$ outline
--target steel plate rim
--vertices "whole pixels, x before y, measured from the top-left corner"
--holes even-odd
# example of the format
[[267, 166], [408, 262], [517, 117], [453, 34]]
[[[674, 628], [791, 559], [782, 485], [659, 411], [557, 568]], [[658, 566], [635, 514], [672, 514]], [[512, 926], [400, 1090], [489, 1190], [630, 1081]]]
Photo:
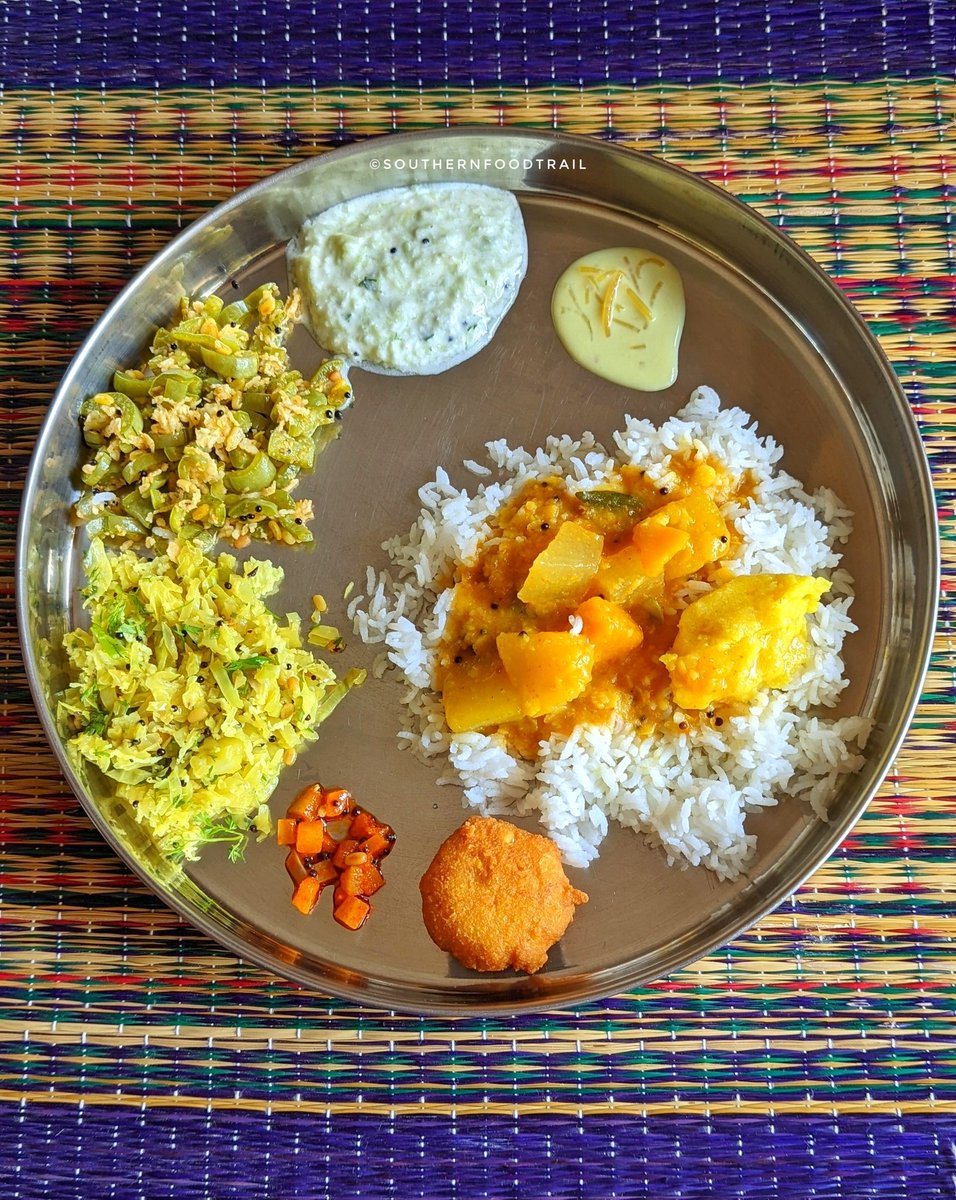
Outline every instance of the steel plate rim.
[[[330, 995], [382, 1011], [442, 1016], [494, 1016], [506, 1011], [542, 1011], [579, 1005], [638, 987], [671, 975], [738, 937], [782, 904], [829, 858], [857, 824], [883, 782], [913, 720], [930, 663], [940, 581], [940, 547], [933, 481], [918, 424], [888, 357], [860, 313], [812, 256], [751, 206], [706, 179], [655, 155], [584, 135], [480, 125], [463, 126], [376, 136], [299, 161], [238, 191], [184, 227], [134, 274], [87, 332], [55, 390], [38, 435], [23, 489], [15, 559], [17, 618], [28, 686], [48, 743], [72, 792], [107, 844], [155, 896], [195, 928], [238, 957], [316, 992], [325, 988]], [[44, 700], [34, 648], [27, 634], [27, 536], [44, 448], [63, 409], [75, 376], [81, 372], [89, 345], [135, 293], [140, 282], [231, 209], [321, 160], [333, 162], [366, 153], [369, 148], [498, 135], [513, 141], [551, 142], [593, 152], [597, 145], [604, 155], [643, 159], [650, 168], [710, 194], [756, 224], [828, 290], [874, 365], [912, 439], [908, 449], [920, 483], [929, 583], [913, 634], [918, 651], [897, 728], [869, 772], [871, 781], [839, 824], [829, 824], [818, 849], [801, 871], [788, 875], [724, 926], [718, 941], [657, 951], [652, 971], [642, 969], [638, 960], [587, 974], [582, 982], [570, 975], [546, 997], [498, 992], [490, 1000], [478, 989], [432, 995], [440, 986], [421, 987], [414, 1003], [395, 1003], [371, 989], [337, 979], [316, 979], [313, 971], [277, 959], [211, 919], [183, 895], [161, 887], [134, 855], [127, 854], [97, 804], [86, 794], [67, 757], [53, 717]], [[555, 196], [570, 195], [559, 188], [539, 190]]]

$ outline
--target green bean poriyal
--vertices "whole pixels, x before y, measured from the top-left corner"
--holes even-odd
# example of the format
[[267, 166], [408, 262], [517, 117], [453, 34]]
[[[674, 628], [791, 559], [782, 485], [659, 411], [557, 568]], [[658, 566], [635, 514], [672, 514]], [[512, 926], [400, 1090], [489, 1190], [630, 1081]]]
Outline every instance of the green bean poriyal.
[[220, 297], [181, 301], [178, 320], [155, 333], [148, 360], [138, 368], [115, 371], [112, 390], [87, 397], [80, 409], [83, 438], [95, 454], [82, 473], [84, 492], [74, 508], [78, 520], [88, 522], [89, 535], [152, 546], [170, 538], [193, 540], [206, 551], [221, 537], [240, 549], [256, 538], [290, 544], [311, 542], [312, 501], [292, 498], [300, 471], [312, 469], [315, 456], [336, 436], [341, 412], [353, 397], [342, 359], [327, 359], [308, 380], [290, 366], [284, 343], [300, 307], [296, 290], [284, 303], [275, 284], [265, 284], [244, 299], [226, 305]]

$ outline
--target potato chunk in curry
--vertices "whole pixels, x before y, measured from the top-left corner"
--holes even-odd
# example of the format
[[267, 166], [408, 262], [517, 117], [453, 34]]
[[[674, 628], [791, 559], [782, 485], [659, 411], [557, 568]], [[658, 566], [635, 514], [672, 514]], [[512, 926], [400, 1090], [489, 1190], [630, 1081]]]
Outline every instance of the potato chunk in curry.
[[446, 673], [443, 689], [443, 703], [446, 721], [451, 731], [457, 733], [505, 724], [519, 720], [525, 715], [516, 689], [510, 681], [500, 660], [486, 657], [473, 659], [467, 663], [455, 664]]
[[682, 708], [701, 709], [726, 701], [747, 702], [764, 689], [785, 686], [807, 658], [806, 615], [813, 611], [830, 585], [827, 580], [787, 574], [736, 576], [691, 603], [681, 614], [672, 652], [660, 656], [671, 677], [675, 702]]
[[584, 692], [590, 680], [594, 661], [594, 648], [588, 639], [569, 631], [529, 633], [503, 633], [498, 636], [497, 647], [508, 678], [517, 692], [524, 716], [539, 717], [565, 706]]
[[665, 579], [670, 580], [688, 576], [726, 554], [729, 531], [715, 502], [705, 490], [694, 490], [684, 497], [661, 506], [634, 530], [635, 545], [640, 545], [642, 536], [646, 539], [651, 529], [664, 529], [685, 534], [686, 542], [673, 555], [669, 556], [663, 567]]

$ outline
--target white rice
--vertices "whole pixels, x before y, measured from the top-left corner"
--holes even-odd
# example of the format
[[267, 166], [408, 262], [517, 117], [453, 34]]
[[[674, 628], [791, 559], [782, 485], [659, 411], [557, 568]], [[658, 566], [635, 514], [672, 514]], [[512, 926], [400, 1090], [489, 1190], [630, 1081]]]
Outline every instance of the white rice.
[[[472, 461], [465, 465], [482, 479], [472, 495], [453, 486], [443, 468], [419, 490], [422, 512], [406, 537], [393, 537], [382, 545], [392, 565], [388, 570], [367, 569], [366, 594], [352, 599], [347, 609], [356, 631], [367, 644], [385, 643], [374, 672], [395, 668], [405, 680], [404, 700], [411, 721], [398, 740], [426, 759], [444, 763], [440, 782], [463, 786], [465, 804], [487, 814], [536, 814], [569, 865], [583, 867], [595, 859], [612, 820], [652, 837], [672, 860], [702, 866], [733, 879], [753, 853], [755, 838], [744, 830], [746, 813], [775, 804], [782, 793], [800, 797], [823, 819], [837, 777], [858, 769], [871, 722], [863, 718], [824, 719], [811, 710], [834, 706], [846, 685], [841, 652], [845, 636], [856, 628], [848, 616], [854, 590], [836, 549], [852, 533], [851, 515], [828, 488], [808, 495], [799, 482], [775, 467], [784, 452], [770, 437], [759, 437], [752, 419], [740, 409], [721, 410], [716, 392], [701, 386], [680, 412], [660, 426], [627, 417], [624, 429], [614, 434], [615, 458], [590, 435], [553, 437], [532, 453], [497, 440], [486, 445], [492, 470]], [[480, 542], [490, 535], [489, 518], [530, 479], [563, 474], [571, 491], [598, 485], [624, 464], [638, 464], [663, 485], [670, 477], [670, 456], [690, 450], [720, 461], [736, 475], [749, 470], [755, 481], [752, 501], [727, 504], [722, 513], [743, 539], [737, 555], [724, 563], [738, 573], [789, 573], [829, 577], [832, 588], [810, 620], [811, 658], [787, 688], [761, 694], [745, 714], [729, 718], [720, 729], [704, 723], [683, 733], [677, 728], [683, 714], [643, 735], [626, 726], [578, 726], [569, 737], [554, 735], [541, 745], [536, 763], [514, 757], [499, 738], [475, 732], [453, 735], [445, 723], [440, 696], [431, 688], [433, 669], [453, 590], [438, 591], [453, 565], [473, 558]], [[685, 604], [710, 586], [695, 580], [681, 598]]]

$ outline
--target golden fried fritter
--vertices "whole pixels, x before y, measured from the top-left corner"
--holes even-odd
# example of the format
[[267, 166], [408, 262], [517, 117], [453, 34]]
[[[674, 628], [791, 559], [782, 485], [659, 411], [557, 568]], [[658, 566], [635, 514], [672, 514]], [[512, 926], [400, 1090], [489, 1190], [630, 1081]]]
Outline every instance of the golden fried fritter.
[[442, 844], [420, 882], [425, 926], [435, 944], [468, 968], [480, 971], [501, 971], [509, 968], [533, 974], [545, 964], [549, 949], [564, 935], [578, 905], [587, 902], [588, 896], [571, 885], [565, 874], [557, 846], [547, 837], [529, 833], [496, 818], [471, 817]]

